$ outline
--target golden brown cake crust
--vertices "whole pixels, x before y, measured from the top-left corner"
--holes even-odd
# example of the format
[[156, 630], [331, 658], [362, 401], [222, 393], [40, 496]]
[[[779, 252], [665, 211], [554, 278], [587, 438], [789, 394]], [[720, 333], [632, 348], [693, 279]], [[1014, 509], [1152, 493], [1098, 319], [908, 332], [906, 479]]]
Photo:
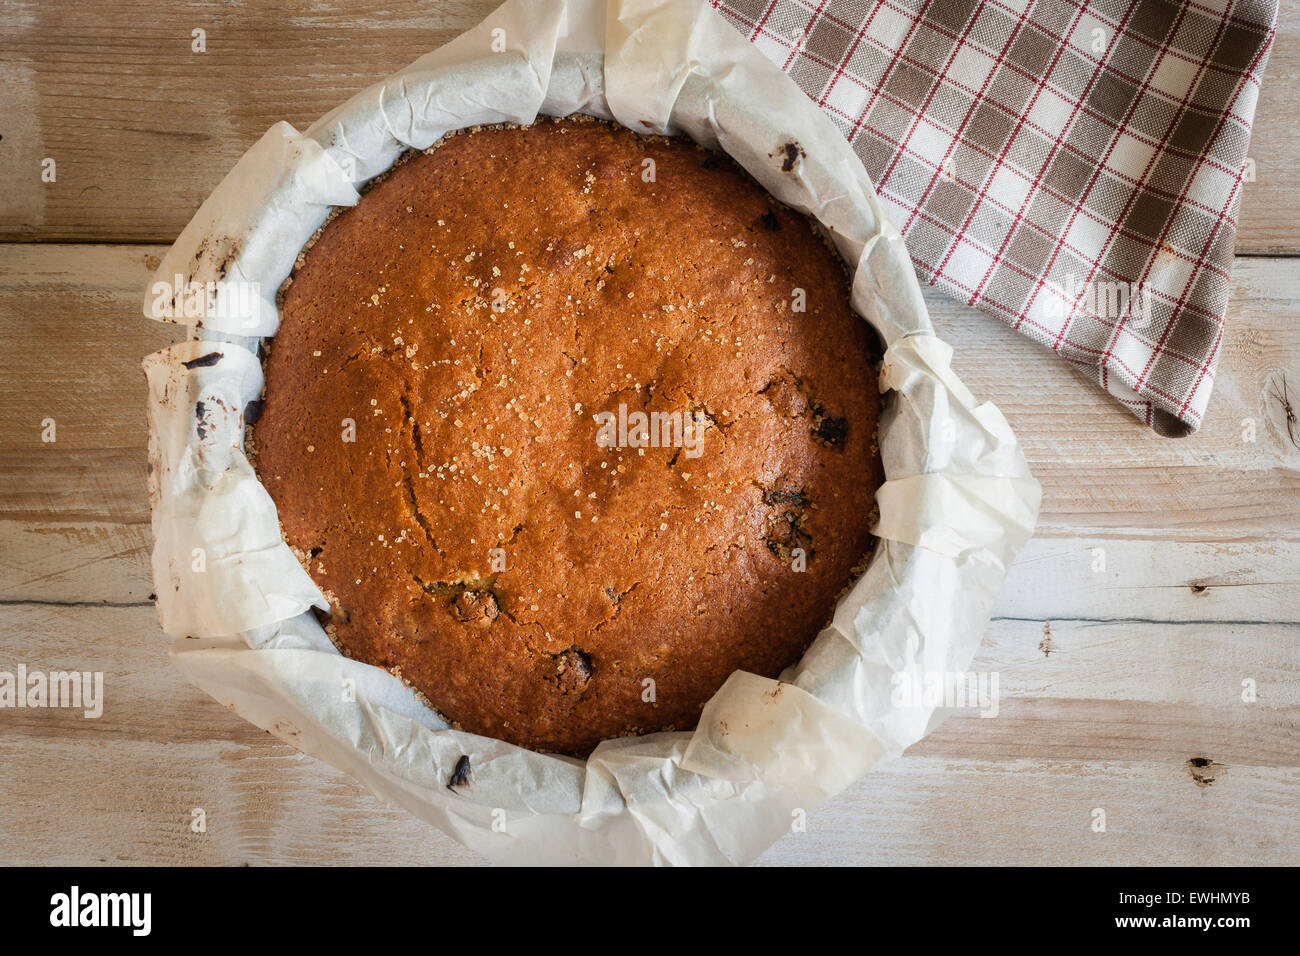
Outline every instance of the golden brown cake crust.
[[[795, 662], [821, 627], [870, 547], [869, 525], [881, 474], [874, 440], [878, 413], [873, 334], [849, 306], [845, 270], [804, 217], [777, 203], [729, 160], [681, 139], [647, 138], [601, 122], [574, 118], [458, 134], [400, 166], [321, 231], [284, 294], [281, 327], [267, 359], [265, 404], [254, 431], [259, 475], [276, 503], [285, 536], [333, 603], [331, 635], [348, 655], [397, 671], [463, 729], [541, 750], [583, 754], [610, 736], [693, 727], [706, 700], [738, 668], [772, 677]], [[601, 425], [623, 412], [699, 413], [702, 435], [664, 434], [676, 447], [601, 447]]]

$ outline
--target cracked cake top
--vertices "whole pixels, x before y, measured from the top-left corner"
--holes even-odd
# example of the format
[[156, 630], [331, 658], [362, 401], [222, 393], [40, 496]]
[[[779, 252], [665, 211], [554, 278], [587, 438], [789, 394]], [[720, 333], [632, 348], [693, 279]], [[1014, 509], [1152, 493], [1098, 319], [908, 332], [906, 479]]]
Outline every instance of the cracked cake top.
[[607, 737], [693, 727], [705, 702], [736, 668], [772, 677], [796, 662], [867, 555], [879, 468], [875, 336], [851, 308], [844, 266], [803, 217], [778, 203], [731, 161], [680, 138], [648, 137], [584, 117], [458, 133], [398, 166], [322, 229], [283, 293], [281, 326], [266, 360], [266, 399], [254, 432], [258, 474], [276, 503], [285, 537], [332, 602], [328, 631], [343, 653], [397, 672], [456, 726], [540, 750], [584, 755]]

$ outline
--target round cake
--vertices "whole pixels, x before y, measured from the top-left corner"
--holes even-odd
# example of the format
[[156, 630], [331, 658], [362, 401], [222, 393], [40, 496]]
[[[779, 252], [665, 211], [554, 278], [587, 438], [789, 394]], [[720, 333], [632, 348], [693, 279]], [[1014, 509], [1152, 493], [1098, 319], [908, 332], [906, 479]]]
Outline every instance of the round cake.
[[680, 138], [648, 137], [602, 122], [575, 117], [451, 134], [431, 150], [410, 156], [318, 232], [282, 293], [282, 323], [266, 358], [264, 407], [252, 435], [258, 473], [277, 506], [283, 533], [332, 604], [327, 629], [342, 653], [397, 673], [457, 727], [543, 751], [584, 755], [608, 737], [693, 728], [705, 703], [737, 668], [773, 678], [800, 658], [868, 557], [878, 485], [876, 341], [851, 307], [844, 265], [806, 218], [778, 203], [729, 159]]

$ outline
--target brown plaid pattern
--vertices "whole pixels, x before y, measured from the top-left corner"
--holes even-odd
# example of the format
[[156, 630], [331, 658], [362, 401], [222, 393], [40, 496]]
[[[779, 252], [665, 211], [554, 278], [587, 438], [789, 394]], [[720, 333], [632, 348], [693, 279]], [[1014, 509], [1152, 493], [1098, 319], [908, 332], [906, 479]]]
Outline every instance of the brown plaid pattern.
[[1161, 434], [1182, 436], [1199, 427], [1210, 395], [1222, 336], [1242, 182], [1251, 174], [1246, 152], [1262, 73], [1276, 24], [1277, 0], [709, 0], [723, 16], [785, 70], [837, 123], [854, 146], [903, 236], [922, 279], [1001, 319], [1083, 369]]

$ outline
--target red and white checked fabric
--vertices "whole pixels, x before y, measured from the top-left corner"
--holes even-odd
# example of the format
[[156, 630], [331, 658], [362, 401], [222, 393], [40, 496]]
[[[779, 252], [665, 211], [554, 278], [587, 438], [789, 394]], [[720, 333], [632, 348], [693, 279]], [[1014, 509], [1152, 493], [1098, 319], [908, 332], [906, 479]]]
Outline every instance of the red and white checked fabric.
[[1162, 435], [1186, 435], [1200, 426], [1208, 403], [1222, 340], [1241, 189], [1254, 173], [1246, 154], [1261, 77], [1276, 25], [1276, 0], [708, 0], [722, 15], [790, 75], [839, 125], [862, 160], [901, 233], [922, 279], [1011, 325], [1082, 369]]

